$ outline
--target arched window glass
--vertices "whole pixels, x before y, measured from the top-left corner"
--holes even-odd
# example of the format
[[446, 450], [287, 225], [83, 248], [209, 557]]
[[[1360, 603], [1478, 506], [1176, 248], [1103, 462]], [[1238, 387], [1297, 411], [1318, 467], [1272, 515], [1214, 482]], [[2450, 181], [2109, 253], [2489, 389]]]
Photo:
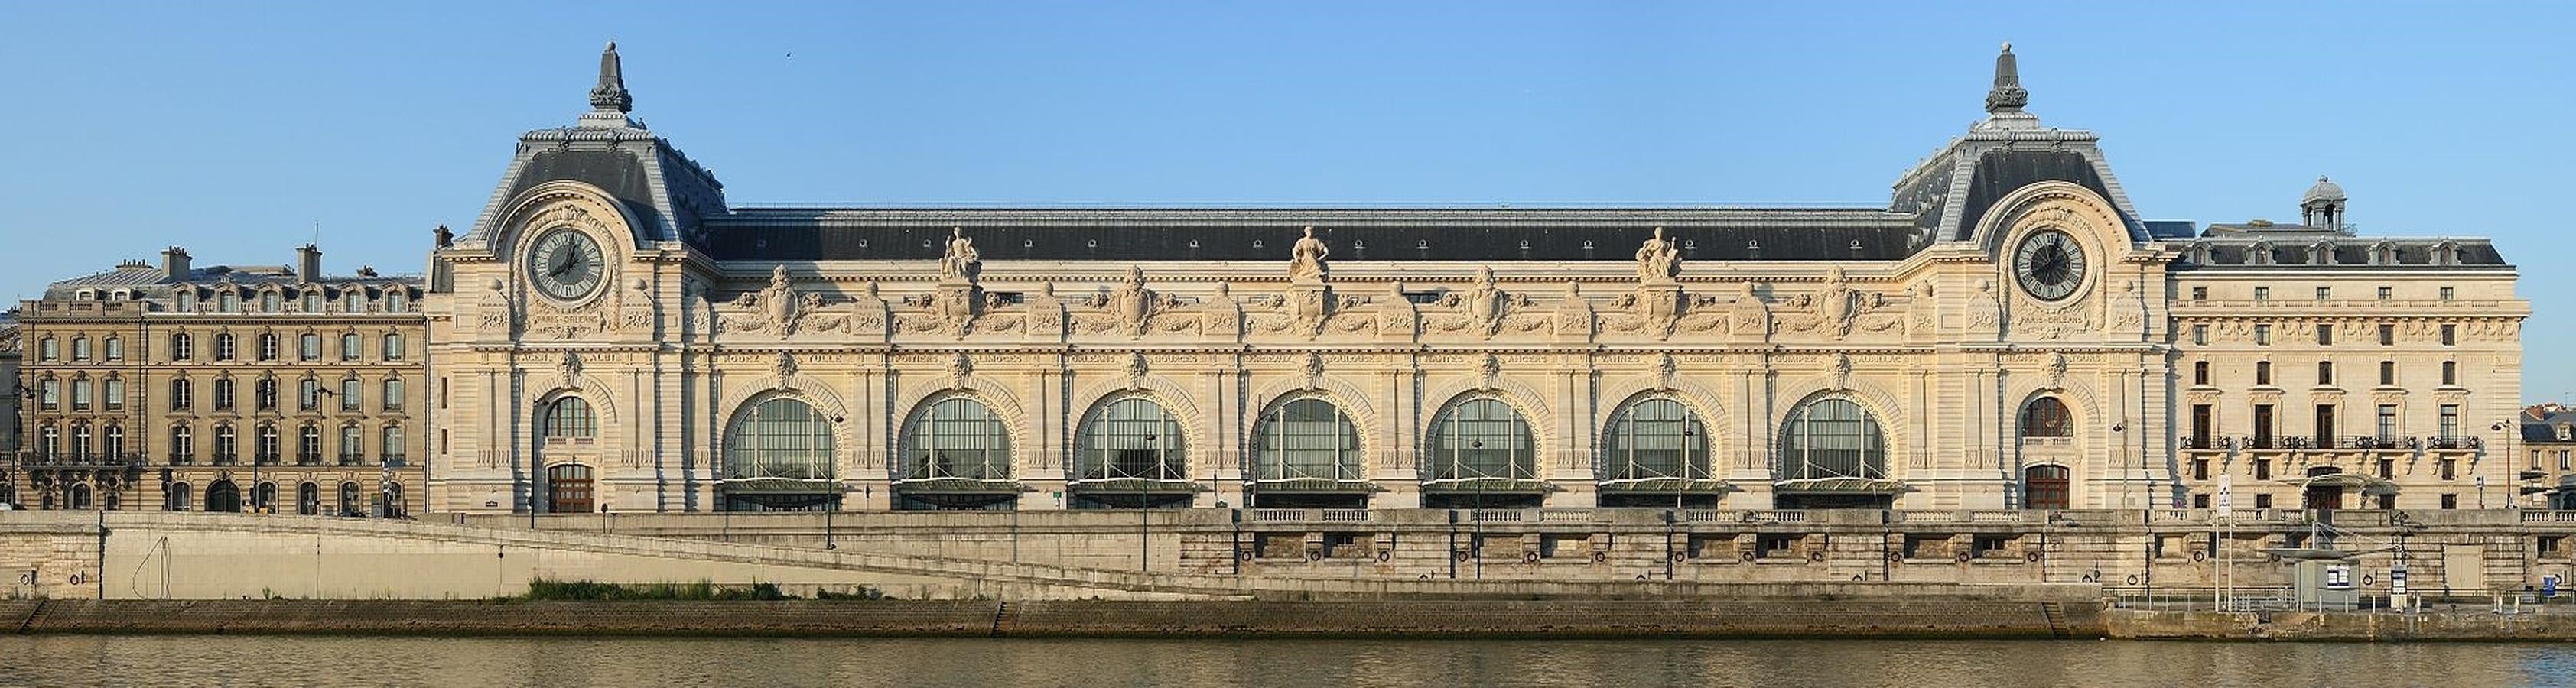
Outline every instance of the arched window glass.
[[1011, 478], [1008, 428], [981, 402], [965, 397], [949, 397], [923, 406], [907, 421], [900, 453], [902, 480], [920, 480], [950, 478], [976, 480], [998, 480]]
[[359, 515], [358, 485], [353, 482], [343, 482], [338, 486], [337, 497], [337, 507], [334, 513], [343, 516]]
[[826, 479], [833, 477], [834, 440], [830, 421], [804, 402], [793, 398], [777, 397], [762, 402], [739, 413], [727, 435], [725, 454], [730, 477], [737, 479], [761, 478]]
[[579, 397], [563, 397], [549, 405], [541, 427], [542, 437], [548, 441], [587, 441], [596, 435], [595, 413], [584, 399]]
[[169, 462], [175, 465], [186, 465], [194, 463], [195, 453], [192, 429], [187, 425], [181, 424], [171, 427], [169, 447]]
[[297, 486], [296, 511], [299, 515], [318, 515], [320, 508], [320, 491], [318, 485], [312, 482], [302, 482]]
[[1648, 398], [1636, 401], [1621, 410], [1611, 424], [1603, 442], [1604, 456], [1600, 474], [1603, 480], [1705, 479], [1710, 476], [1707, 431], [1698, 415], [1679, 401], [1668, 398]]
[[1835, 478], [1857, 478], [1880, 479], [1885, 477], [1884, 440], [1879, 420], [1855, 402], [1840, 398], [1823, 398], [1805, 404], [1792, 413], [1783, 432], [1781, 462], [1778, 478], [1788, 480]]
[[1362, 448], [1356, 427], [1338, 407], [1321, 398], [1303, 398], [1281, 404], [1265, 415], [1258, 430], [1255, 449], [1256, 481], [1273, 483], [1302, 480], [1355, 482], [1363, 480]]
[[364, 441], [362, 427], [355, 423], [346, 423], [340, 429], [338, 463], [345, 466], [362, 464], [364, 453]]
[[298, 465], [317, 465], [321, 463], [323, 453], [322, 438], [319, 427], [311, 423], [306, 423], [300, 427], [297, 460]]
[[1075, 480], [1082, 481], [1119, 479], [1186, 480], [1185, 448], [1179, 423], [1160, 405], [1147, 398], [1129, 397], [1098, 406], [1085, 421], [1075, 443]]
[[256, 464], [274, 464], [279, 461], [281, 453], [280, 435], [276, 425], [264, 423], [258, 426], [255, 453]]
[[1528, 422], [1518, 411], [1502, 401], [1491, 398], [1472, 398], [1454, 404], [1443, 412], [1433, 425], [1427, 447], [1426, 467], [1432, 480], [1452, 480], [1494, 478], [1521, 480], [1536, 479], [1534, 443]]
[[2027, 438], [2060, 438], [2072, 436], [2071, 414], [2063, 402], [2054, 397], [2040, 397], [2030, 402], [2021, 413], [2020, 436]]
[[191, 510], [192, 495], [191, 486], [185, 482], [175, 482], [170, 485], [166, 495], [167, 503], [166, 507], [169, 511], [182, 512]]

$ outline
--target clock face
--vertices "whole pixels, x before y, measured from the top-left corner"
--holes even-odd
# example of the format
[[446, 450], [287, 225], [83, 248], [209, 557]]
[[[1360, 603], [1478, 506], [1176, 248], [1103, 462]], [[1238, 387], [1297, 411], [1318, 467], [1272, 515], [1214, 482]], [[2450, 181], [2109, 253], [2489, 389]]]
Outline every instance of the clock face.
[[568, 228], [558, 228], [541, 235], [530, 247], [528, 263], [530, 281], [543, 293], [558, 300], [576, 300], [595, 292], [604, 277], [604, 263], [602, 249], [588, 234]]
[[2085, 277], [2085, 254], [2073, 238], [2065, 232], [2051, 229], [2034, 232], [2021, 241], [2014, 254], [2014, 264], [2017, 280], [2023, 289], [2035, 298], [2047, 301], [2063, 300], [2076, 292]]

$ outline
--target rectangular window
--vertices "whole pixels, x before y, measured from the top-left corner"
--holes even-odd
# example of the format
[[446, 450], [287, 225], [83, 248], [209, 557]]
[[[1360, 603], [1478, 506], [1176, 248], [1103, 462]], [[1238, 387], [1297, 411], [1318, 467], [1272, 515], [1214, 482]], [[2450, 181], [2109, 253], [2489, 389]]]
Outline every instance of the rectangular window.
[[126, 396], [124, 381], [120, 378], [110, 378], [103, 383], [103, 393], [102, 398], [105, 408], [109, 410], [119, 410], [123, 408]]
[[363, 348], [362, 337], [354, 333], [344, 333], [340, 339], [340, 360], [349, 361], [357, 360], [361, 357]]
[[75, 337], [72, 341], [72, 361], [85, 361], [90, 360], [92, 353], [89, 339], [85, 337]]
[[2210, 495], [2205, 493], [2193, 495], [2193, 508], [2202, 509], [2211, 508]]
[[265, 361], [276, 360], [280, 354], [280, 341], [278, 336], [272, 333], [262, 333], [258, 339], [258, 360]]
[[2254, 343], [2257, 345], [2270, 345], [2270, 339], [2271, 329], [2269, 324], [2256, 324], [2254, 331]]
[[175, 361], [187, 361], [193, 358], [193, 343], [191, 335], [184, 333], [176, 333], [171, 336], [170, 341], [171, 359]]
[[233, 360], [236, 355], [236, 338], [228, 333], [215, 335], [215, 343], [214, 360], [223, 361]]
[[170, 383], [170, 406], [172, 410], [177, 411], [189, 410], [193, 403], [193, 396], [192, 381], [186, 378], [173, 378]]
[[298, 409], [304, 411], [313, 411], [319, 409], [319, 402], [322, 391], [318, 380], [308, 378], [299, 381], [299, 390]]
[[2268, 300], [2270, 293], [2269, 288], [2264, 286], [2256, 286], [2253, 291], [2253, 299], [2257, 301], [2263, 301]]
[[2396, 368], [2393, 361], [2381, 361], [2379, 369], [2379, 384], [2383, 386], [2395, 386]]
[[2394, 344], [2395, 336], [2395, 329], [2393, 324], [2379, 324], [2377, 329], [2379, 344], [2385, 346]]
[[2456, 325], [2452, 324], [2444, 324], [2440, 326], [2440, 343], [2445, 346], [2451, 346], [2456, 344]]
[[255, 409], [262, 411], [272, 411], [278, 409], [278, 393], [277, 384], [274, 379], [262, 379], [255, 382]]
[[396, 466], [402, 466], [407, 458], [404, 446], [404, 435], [400, 426], [389, 425], [382, 429], [380, 455], [385, 465]]
[[2457, 372], [2456, 362], [2450, 361], [2444, 361], [2441, 365], [2441, 384], [2446, 386], [2457, 385]]
[[2376, 295], [2377, 299], [2382, 300], [2388, 300], [2392, 298], [2393, 294], [2392, 288], [2387, 286], [2382, 286], [2377, 288]]
[[2314, 422], [2313, 426], [2315, 446], [2319, 448], [2331, 448], [2335, 446], [2336, 419], [2336, 404], [2317, 404], [2314, 410]]
[[2439, 288], [2438, 296], [2440, 300], [2447, 301], [2453, 300], [2455, 295], [2455, 287], [2444, 286]]
[[2267, 386], [2271, 384], [2271, 365], [2269, 361], [2258, 361], [2256, 364], [2256, 375], [2255, 384], [2258, 386]]
[[2575, 468], [2571, 468], [2571, 450], [2559, 450], [2557, 453], [2558, 465], [2558, 469], [2562, 471], [2570, 470]]
[[2457, 494], [2442, 494], [2440, 497], [2440, 508], [2446, 510], [2457, 509]]
[[2191, 411], [2191, 440], [2193, 448], [2204, 449], [2214, 448], [2211, 441], [2214, 430], [2213, 404], [2194, 404]]
[[2397, 406], [2393, 404], [2379, 404], [2376, 409], [2376, 438], [2384, 442], [2393, 441], [2398, 434], [2397, 421]]
[[355, 424], [342, 426], [340, 441], [339, 464], [344, 465], [357, 465], [363, 461], [363, 440], [361, 427]]
[[59, 410], [61, 402], [61, 389], [59, 380], [45, 379], [40, 382], [40, 392], [39, 397], [40, 407], [45, 410]]
[[393, 378], [383, 381], [381, 395], [381, 402], [383, 410], [390, 411], [398, 411], [404, 407], [403, 383], [399, 378]]
[[90, 381], [86, 379], [75, 379], [72, 383], [72, 401], [73, 409], [77, 411], [88, 410], [93, 406], [93, 389]]
[[2210, 461], [2207, 459], [2193, 459], [2191, 466], [2192, 478], [2196, 481], [2204, 481], [2209, 480], [2209, 471]]
[[2322, 301], [2331, 300], [2331, 287], [2323, 286], [2315, 287], [2315, 300]]
[[299, 359], [305, 361], [318, 361], [321, 357], [321, 341], [318, 334], [306, 333], [299, 336]]
[[2456, 460], [2451, 458], [2442, 458], [2437, 461], [2437, 467], [2438, 477], [2442, 480], [2452, 480], [2456, 479]]
[[2191, 288], [2190, 295], [2191, 300], [2196, 301], [2202, 301], [2206, 300], [2208, 293], [2208, 288], [2204, 286], [2196, 286]]
[[121, 361], [125, 357], [121, 338], [115, 337], [109, 337], [104, 341], [103, 348], [104, 359], [110, 361]]
[[2333, 342], [2333, 335], [2334, 329], [2332, 324], [2320, 324], [2317, 326], [2316, 337], [2318, 345], [2331, 345]]
[[49, 337], [41, 340], [39, 347], [39, 359], [46, 361], [58, 360], [60, 355], [58, 340]]
[[2393, 459], [2382, 458], [2377, 460], [2377, 473], [2380, 478], [2385, 479], [2393, 479], [2395, 460]]
[[[2273, 447], [2274, 417], [2274, 407], [2270, 404], [2256, 404], [2253, 408], [2254, 449], [2268, 449]], [[2266, 467], [2261, 477], [2268, 480], [2268, 463], [2259, 464]]]
[[356, 411], [361, 409], [362, 386], [359, 380], [355, 378], [348, 378], [343, 380], [340, 386], [340, 408], [344, 411]]
[[2272, 508], [2272, 495], [2265, 493], [2259, 493], [2254, 496], [2254, 506], [2258, 509], [2267, 509]]
[[2333, 365], [2331, 361], [2319, 361], [2317, 369], [2317, 384], [2321, 386], [2330, 386], [2334, 384]]
[[216, 378], [213, 384], [213, 405], [216, 410], [221, 411], [232, 410], [235, 406], [235, 384], [233, 380], [227, 377]]
[[2193, 384], [2198, 385], [2205, 385], [2209, 384], [2209, 376], [2210, 364], [2206, 361], [2198, 361], [2194, 362], [2193, 373]]
[[383, 359], [388, 361], [403, 360], [405, 352], [402, 336], [398, 333], [383, 334], [381, 350]]
[[2440, 437], [2456, 439], [2460, 436], [2460, 406], [2456, 404], [2444, 404], [2439, 406], [2439, 424], [2438, 428]]

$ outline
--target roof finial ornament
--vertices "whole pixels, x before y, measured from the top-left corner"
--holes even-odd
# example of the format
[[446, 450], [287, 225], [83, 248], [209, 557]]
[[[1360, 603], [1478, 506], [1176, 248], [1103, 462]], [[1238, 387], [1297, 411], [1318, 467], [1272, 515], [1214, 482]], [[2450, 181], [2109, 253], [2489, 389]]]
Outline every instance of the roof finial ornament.
[[632, 97], [623, 84], [621, 62], [615, 42], [610, 40], [602, 53], [597, 85], [589, 92], [590, 102], [596, 109], [607, 110], [612, 109], [620, 113], [631, 112]]
[[2016, 60], [2009, 42], [2005, 42], [1996, 60], [1995, 73], [1992, 87], [1986, 100], [1986, 110], [1991, 114], [2021, 111], [2028, 103], [2028, 93], [2019, 83]]

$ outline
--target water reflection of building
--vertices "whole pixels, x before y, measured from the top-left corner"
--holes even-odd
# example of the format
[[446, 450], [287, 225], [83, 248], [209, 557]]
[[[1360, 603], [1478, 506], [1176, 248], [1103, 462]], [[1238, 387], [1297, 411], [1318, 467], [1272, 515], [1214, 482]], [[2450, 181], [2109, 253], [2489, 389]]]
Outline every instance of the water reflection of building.
[[2090, 132], [2041, 125], [2006, 51], [1982, 120], [1901, 175], [1885, 208], [991, 208], [733, 207], [712, 175], [627, 114], [632, 105], [613, 46], [577, 123], [528, 132], [472, 230], [438, 240], [426, 286], [428, 508], [459, 511], [1072, 508], [1237, 504], [1263, 507], [1666, 506], [1976, 508], [2139, 508], [2205, 505], [2228, 478], [2238, 507], [2501, 507], [2512, 468], [2494, 457], [2521, 392], [2517, 272], [2484, 239], [2363, 237], [2346, 218], [2346, 194], [2322, 180], [2302, 200], [2302, 222], [2199, 225], [2141, 219]]

